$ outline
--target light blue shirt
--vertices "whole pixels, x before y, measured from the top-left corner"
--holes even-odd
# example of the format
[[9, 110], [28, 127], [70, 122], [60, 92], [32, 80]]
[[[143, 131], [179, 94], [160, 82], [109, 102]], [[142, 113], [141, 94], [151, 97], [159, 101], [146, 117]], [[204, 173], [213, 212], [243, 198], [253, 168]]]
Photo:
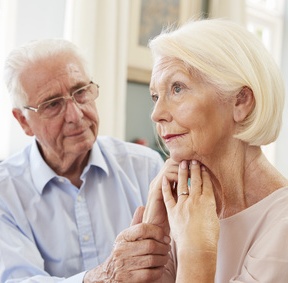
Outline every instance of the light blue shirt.
[[108, 137], [98, 137], [96, 142], [91, 152], [88, 164], [81, 175], [82, 185], [80, 189], [76, 187], [67, 179], [58, 175], [45, 163], [39, 152], [36, 141], [19, 153], [0, 163], [0, 282], [81, 282], [86, 271], [102, 263], [110, 254], [116, 236], [124, 229], [129, 227], [134, 212], [137, 207], [146, 203], [149, 184], [159, 171], [163, 164], [163, 160], [158, 153], [147, 147], [125, 142]]

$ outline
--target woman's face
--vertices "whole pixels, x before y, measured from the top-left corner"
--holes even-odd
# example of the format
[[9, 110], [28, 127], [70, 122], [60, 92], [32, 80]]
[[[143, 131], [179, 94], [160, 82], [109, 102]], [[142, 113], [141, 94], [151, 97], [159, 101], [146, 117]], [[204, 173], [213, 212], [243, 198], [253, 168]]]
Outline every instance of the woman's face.
[[202, 162], [207, 159], [216, 158], [217, 154], [228, 149], [228, 143], [234, 133], [233, 106], [231, 101], [221, 99], [212, 86], [206, 83], [198, 76], [189, 71], [182, 61], [176, 59], [162, 58], [156, 62], [153, 69], [150, 87], [151, 95], [155, 105], [151, 117], [156, 124], [156, 128], [159, 135], [170, 152], [170, 157], [176, 161], [196, 159]]

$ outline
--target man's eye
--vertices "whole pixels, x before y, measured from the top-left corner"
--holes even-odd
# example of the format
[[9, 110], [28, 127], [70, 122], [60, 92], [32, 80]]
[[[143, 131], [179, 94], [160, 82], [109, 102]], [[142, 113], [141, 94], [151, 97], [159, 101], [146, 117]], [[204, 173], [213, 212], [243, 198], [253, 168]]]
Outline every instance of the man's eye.
[[88, 88], [83, 88], [81, 89], [80, 89], [74, 93], [74, 97], [78, 96], [79, 97], [86, 95], [87, 89]]
[[61, 107], [63, 103], [63, 99], [58, 99], [51, 101], [47, 101], [47, 102], [42, 104], [40, 108], [41, 108], [41, 111], [45, 111], [55, 109]]
[[62, 101], [58, 100], [57, 100], [50, 102], [45, 105], [44, 105], [46, 109], [50, 108], [54, 108], [59, 106], [61, 103], [60, 102]]
[[153, 102], [157, 102], [158, 98], [158, 95], [156, 94], [152, 94], [151, 97]]

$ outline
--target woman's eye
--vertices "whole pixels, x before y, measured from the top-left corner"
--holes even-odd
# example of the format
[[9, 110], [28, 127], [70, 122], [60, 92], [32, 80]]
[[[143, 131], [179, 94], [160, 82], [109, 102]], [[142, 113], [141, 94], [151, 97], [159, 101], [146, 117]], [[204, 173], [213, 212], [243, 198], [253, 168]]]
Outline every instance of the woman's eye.
[[158, 95], [157, 94], [153, 94], [152, 93], [151, 98], [153, 102], [157, 102], [158, 98]]
[[173, 91], [172, 92], [176, 94], [179, 94], [181, 92], [182, 88], [179, 84], [175, 84], [175, 86], [174, 84], [172, 89]]

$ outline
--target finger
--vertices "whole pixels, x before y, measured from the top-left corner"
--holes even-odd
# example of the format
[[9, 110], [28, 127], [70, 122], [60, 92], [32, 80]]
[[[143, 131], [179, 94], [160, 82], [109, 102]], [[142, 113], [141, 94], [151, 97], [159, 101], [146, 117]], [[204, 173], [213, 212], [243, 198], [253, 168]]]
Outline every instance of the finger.
[[132, 219], [131, 226], [134, 225], [138, 224], [142, 222], [143, 216], [145, 209], [145, 207], [143, 206], [139, 206], [141, 207], [137, 207], [136, 211], [135, 211]]
[[180, 164], [178, 172], [178, 178], [177, 191], [177, 195], [179, 199], [181, 199], [180, 198], [184, 200], [188, 197], [189, 193], [188, 186], [188, 168], [187, 161], [183, 160]]
[[[124, 269], [119, 267], [113, 268], [113, 271], [107, 274], [109, 279], [108, 278], [107, 282], [123, 282], [127, 283], [144, 282], [159, 282], [156, 280], [160, 279], [163, 274], [164, 266], [159, 267], [134, 270]], [[99, 277], [95, 278], [97, 280], [98, 278]], [[133, 267], [133, 262], [132, 265]]]
[[159, 226], [148, 223], [142, 223], [131, 226], [120, 233], [117, 237], [115, 241], [116, 242], [132, 242], [136, 241], [140, 239], [153, 239], [159, 242], [166, 243], [170, 243], [170, 238], [169, 236], [165, 234], [164, 230], [160, 227]]
[[155, 183], [159, 182], [160, 187], [161, 186], [162, 180], [163, 175], [165, 175], [169, 181], [170, 183], [177, 182], [178, 178], [178, 171], [179, 163], [178, 163], [171, 159], [167, 159], [169, 160], [166, 160], [164, 165], [161, 170], [157, 176], [152, 182]]
[[[159, 279], [163, 273], [163, 268], [170, 258], [168, 254], [162, 255], [154, 255], [146, 254], [135, 256], [127, 255], [126, 249], [125, 252], [114, 252], [110, 257], [109, 261], [105, 262], [103, 268], [106, 272], [107, 282], [124, 282], [128, 283], [141, 282], [154, 282], [154, 280]], [[92, 274], [88, 271], [85, 276], [87, 276], [87, 274], [91, 275]], [[93, 277], [89, 280], [94, 282]], [[96, 281], [98, 282], [96, 277]]]
[[203, 189], [202, 194], [206, 195], [210, 197], [213, 197], [214, 200], [215, 198], [214, 196], [213, 185], [211, 181], [209, 173], [207, 171], [205, 166], [203, 165], [201, 165], [201, 170], [202, 178], [203, 186], [202, 184]]
[[167, 212], [169, 213], [172, 207], [173, 208], [176, 204], [176, 203], [171, 190], [171, 187], [166, 176], [163, 176], [162, 183], [162, 190], [163, 198]]
[[[178, 171], [179, 163], [174, 161], [175, 160], [169, 159], [167, 159], [163, 167], [163, 173], [165, 174], [161, 174], [166, 176], [170, 183], [177, 182], [178, 178]], [[161, 177], [161, 181], [162, 183], [162, 179]]]
[[116, 241], [114, 245], [113, 256], [116, 258], [120, 258], [121, 256], [125, 256], [125, 258], [132, 257], [147, 255], [161, 255], [163, 256], [168, 254], [170, 250], [170, 245], [166, 243], [162, 243], [152, 239], [145, 239], [143, 240], [138, 240], [133, 242], [119, 241], [121, 242]]
[[161, 197], [162, 197], [161, 189], [162, 185], [162, 179], [164, 175], [165, 175], [171, 184], [176, 183], [177, 183], [178, 177], [178, 166], [180, 165], [171, 159], [167, 159], [165, 163], [161, 170], [157, 175], [152, 181], [150, 184], [149, 189], [148, 201], [151, 196], [153, 196], [154, 198], [153, 194], [151, 195], [151, 191], [158, 191], [158, 189], [160, 189]]
[[128, 257], [129, 258], [122, 256], [118, 258], [115, 258], [114, 263], [114, 267], [117, 269], [121, 269], [121, 268], [125, 269], [129, 269], [130, 271], [144, 269], [149, 268], [153, 268], [162, 267], [166, 264], [167, 264], [169, 257], [168, 253], [165, 255], [149, 255], [151, 254], [138, 256]]
[[201, 174], [200, 163], [196, 160], [192, 160], [190, 164], [190, 181], [191, 195], [201, 195], [202, 191], [202, 179]]

